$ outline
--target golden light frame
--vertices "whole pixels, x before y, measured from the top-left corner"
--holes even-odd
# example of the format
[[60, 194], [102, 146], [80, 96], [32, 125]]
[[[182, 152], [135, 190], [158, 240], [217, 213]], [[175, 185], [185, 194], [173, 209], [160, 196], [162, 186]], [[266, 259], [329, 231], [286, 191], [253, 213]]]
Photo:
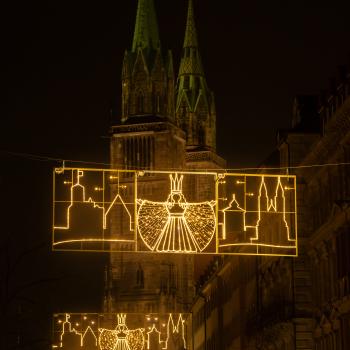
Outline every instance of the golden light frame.
[[115, 251], [153, 253], [192, 254], [267, 255], [286, 256], [297, 256], [296, 177], [291, 175], [230, 173], [226, 172], [126, 170], [73, 168], [55, 168], [53, 179], [53, 221], [52, 238], [54, 250], [100, 251], [111, 252]]
[[160, 349], [169, 350], [190, 349], [189, 336], [191, 333], [192, 321], [191, 314], [185, 313], [163, 313], [157, 314], [153, 313], [149, 314], [133, 313], [62, 313], [53, 315], [53, 343], [52, 348], [57, 349], [76, 350], [80, 348], [86, 350], [158, 350]]

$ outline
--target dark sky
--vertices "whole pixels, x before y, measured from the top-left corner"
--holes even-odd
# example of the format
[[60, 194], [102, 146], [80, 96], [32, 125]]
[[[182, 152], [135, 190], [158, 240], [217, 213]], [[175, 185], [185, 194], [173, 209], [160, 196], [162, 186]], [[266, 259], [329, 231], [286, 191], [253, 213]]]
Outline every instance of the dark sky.
[[[4, 128], [5, 136], [3, 149], [37, 153], [71, 159], [108, 161], [108, 132], [111, 121], [111, 108], [118, 115], [120, 103], [120, 84], [121, 64], [124, 50], [131, 46], [137, 1], [76, 1], [50, 1], [44, 8], [35, 2], [15, 3], [8, 10], [4, 53], [8, 61], [5, 71], [8, 81], [9, 99]], [[229, 160], [231, 167], [255, 166], [273, 149], [276, 129], [289, 127], [293, 97], [297, 94], [313, 94], [328, 88], [328, 79], [336, 75], [337, 66], [349, 61], [350, 23], [348, 17], [350, 1], [317, 1], [313, 0], [273, 1], [224, 1], [196, 0], [195, 7], [201, 52], [209, 87], [215, 92], [217, 109], [218, 152]], [[157, 0], [156, 4], [162, 47], [173, 49], [177, 71], [184, 33], [187, 5], [185, 0]]]
[[[121, 65], [124, 50], [131, 47], [137, 0], [93, 1], [52, 1], [44, 4], [35, 1], [19, 2], [10, 1], [2, 12], [2, 55], [6, 62], [3, 66], [2, 80], [7, 91], [6, 102], [2, 109], [1, 141], [1, 187], [5, 196], [6, 209], [1, 237], [12, 237], [7, 245], [13, 256], [37, 244], [44, 244], [32, 256], [24, 259], [14, 276], [15, 281], [21, 281], [24, 275], [30, 280], [47, 276], [60, 278], [64, 275], [64, 281], [50, 286], [50, 303], [56, 305], [56, 310], [64, 310], [79, 300], [78, 307], [94, 306], [99, 297], [96, 292], [101, 284], [103, 255], [78, 255], [51, 253], [49, 249], [51, 212], [51, 170], [60, 163], [39, 161], [11, 155], [2, 151], [36, 154], [67, 159], [108, 162], [108, 129], [119, 110]], [[349, 62], [350, 42], [350, 1], [287, 0], [283, 1], [241, 0], [232, 1], [194, 0], [200, 47], [208, 84], [216, 95], [218, 153], [228, 159], [231, 167], [255, 166], [273, 150], [277, 129], [290, 127], [292, 101], [296, 94], [315, 94], [328, 87], [328, 79], [336, 75], [337, 66]], [[173, 49], [177, 71], [184, 33], [187, 4], [185, 0], [156, 0], [156, 4], [162, 47]], [[47, 289], [35, 290], [36, 295], [47, 295]], [[89, 285], [88, 270], [96, 282]]]

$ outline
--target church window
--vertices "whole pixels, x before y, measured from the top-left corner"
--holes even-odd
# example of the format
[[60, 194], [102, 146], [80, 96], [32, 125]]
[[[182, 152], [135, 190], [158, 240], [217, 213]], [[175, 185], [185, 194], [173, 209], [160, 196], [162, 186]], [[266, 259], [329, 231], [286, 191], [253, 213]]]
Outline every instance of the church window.
[[137, 105], [138, 111], [136, 112], [140, 113], [143, 113], [144, 111], [144, 96], [142, 92], [139, 92], [137, 96]]
[[156, 110], [158, 114], [160, 111], [160, 97], [158, 94], [156, 97]]
[[202, 125], [200, 127], [199, 125], [198, 136], [198, 141], [200, 145], [205, 145], [205, 131]]
[[137, 281], [137, 287], [143, 289], [144, 287], [144, 272], [140, 263], [137, 270], [137, 277], [136, 275]]
[[161, 112], [160, 109], [160, 95], [158, 94], [157, 93], [154, 97], [154, 110], [156, 114], [157, 112], [157, 114]]
[[128, 115], [128, 97], [126, 96], [124, 96], [123, 103], [123, 115], [126, 116]]
[[123, 140], [124, 148], [123, 146], [124, 154], [124, 169], [153, 169], [154, 163], [154, 137], [150, 136], [143, 136], [141, 137], [128, 137]]

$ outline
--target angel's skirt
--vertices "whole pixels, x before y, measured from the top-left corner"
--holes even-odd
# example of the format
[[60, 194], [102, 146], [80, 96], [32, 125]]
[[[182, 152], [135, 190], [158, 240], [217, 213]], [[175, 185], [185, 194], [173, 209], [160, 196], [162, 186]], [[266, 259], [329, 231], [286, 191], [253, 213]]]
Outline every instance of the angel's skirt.
[[170, 216], [163, 230], [156, 243], [155, 250], [159, 252], [195, 252], [199, 250], [195, 240], [190, 231], [185, 220], [184, 215], [180, 216]]
[[132, 350], [129, 345], [126, 339], [124, 338], [118, 338], [117, 342], [114, 348], [114, 350]]

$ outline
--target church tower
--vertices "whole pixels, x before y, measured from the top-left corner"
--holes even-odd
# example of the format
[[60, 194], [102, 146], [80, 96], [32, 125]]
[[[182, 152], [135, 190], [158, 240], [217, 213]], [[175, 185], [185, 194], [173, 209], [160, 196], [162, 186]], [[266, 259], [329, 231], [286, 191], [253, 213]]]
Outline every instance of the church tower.
[[[226, 161], [216, 154], [216, 114], [214, 96], [212, 91], [208, 88], [199, 50], [198, 40], [194, 16], [193, 0], [189, 0], [183, 48], [176, 88], [176, 94], [175, 98], [176, 102], [175, 110], [176, 124], [186, 133], [186, 143], [185, 166], [188, 169], [224, 169], [226, 166]], [[190, 185], [194, 194], [192, 197], [198, 201], [205, 200], [206, 196], [214, 190], [211, 185], [205, 178], [197, 177]], [[198, 257], [197, 260], [205, 260], [205, 257]]]
[[173, 121], [174, 119], [174, 76], [172, 54], [170, 49], [165, 57], [163, 57], [160, 44], [156, 15], [153, 0], [139, 0], [138, 6], [132, 47], [130, 51], [125, 50], [122, 72], [122, 122], [130, 121], [136, 117], [150, 116], [166, 118]]
[[182, 55], [176, 89], [176, 119], [177, 123], [186, 133], [186, 148], [188, 151], [201, 150], [209, 150], [215, 152], [216, 146], [216, 116], [214, 96], [208, 87], [204, 73], [199, 48], [196, 28], [194, 18], [193, 1], [189, 0], [186, 28]]
[[[184, 169], [216, 169], [225, 167], [225, 161], [216, 154], [215, 126], [216, 120], [214, 97], [207, 85], [200, 57], [194, 18], [192, 0], [189, 3], [184, 45], [176, 91], [173, 86], [175, 81], [171, 51], [163, 55], [160, 42], [154, 4], [154, 0], [138, 0], [138, 5], [133, 39], [131, 49], [125, 52], [122, 70], [122, 108], [120, 122], [111, 128], [111, 141], [110, 145], [111, 165], [113, 169], [165, 170]], [[106, 289], [105, 312], [184, 312], [189, 310], [194, 297], [194, 255], [168, 254], [161, 253], [153, 254], [111, 253], [109, 266], [106, 272]], [[153, 201], [165, 201], [169, 194], [169, 179], [154, 174], [138, 178], [137, 196], [145, 194]], [[212, 183], [203, 175], [183, 182], [189, 199], [195, 201], [205, 200], [214, 189]], [[124, 203], [132, 202], [135, 191], [133, 179], [124, 174], [110, 182], [111, 199], [123, 191]], [[109, 224], [111, 237], [125, 234], [126, 230], [120, 219], [123, 214], [115, 212], [110, 215]]]
[[[174, 75], [171, 52], [164, 56], [160, 45], [155, 9], [153, 0], [138, 0], [138, 6], [133, 41], [130, 51], [125, 52], [122, 70], [122, 107], [120, 123], [112, 126], [110, 149], [112, 169], [136, 169], [159, 170], [184, 169], [185, 165], [186, 144], [185, 133], [175, 124], [174, 97]], [[180, 255], [161, 254], [110, 253], [109, 266], [106, 272], [106, 287], [105, 312], [140, 312], [144, 313], [161, 312], [185, 312], [192, 302], [194, 292], [193, 277], [193, 257]], [[167, 199], [169, 188], [168, 178], [151, 174], [138, 178], [137, 194], [141, 196], [147, 192], [147, 197], [160, 202]], [[134, 180], [126, 175], [110, 182], [111, 199], [122, 190], [125, 203], [132, 202], [134, 193]], [[124, 235], [124, 228], [118, 219], [118, 213], [110, 215], [110, 235]]]

